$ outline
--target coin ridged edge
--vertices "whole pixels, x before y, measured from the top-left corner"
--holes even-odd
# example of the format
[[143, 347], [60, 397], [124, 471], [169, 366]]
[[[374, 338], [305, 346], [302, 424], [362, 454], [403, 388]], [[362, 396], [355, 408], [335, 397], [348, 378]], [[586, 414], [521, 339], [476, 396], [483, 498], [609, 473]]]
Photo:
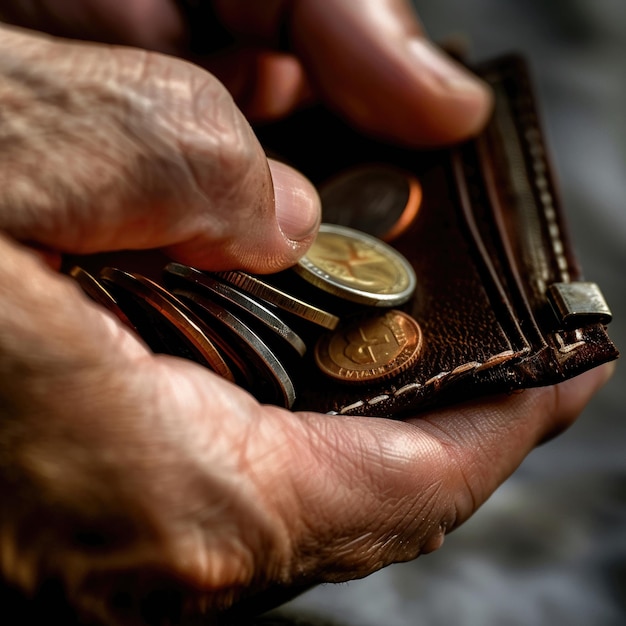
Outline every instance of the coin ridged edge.
[[217, 272], [216, 275], [243, 290], [280, 308], [285, 311], [329, 330], [335, 329], [339, 322], [339, 318], [333, 314], [323, 310], [315, 306], [297, 299], [252, 275], [239, 271], [228, 271], [224, 272]]
[[231, 312], [210, 300], [188, 290], [176, 289], [176, 295], [188, 299], [220, 323], [229, 328], [231, 332], [248, 346], [264, 364], [267, 369], [273, 374], [275, 383], [279, 389], [287, 409], [292, 406], [296, 398], [296, 392], [291, 378], [281, 362], [262, 339], [244, 322]]
[[173, 262], [168, 264], [164, 271], [175, 278], [183, 281], [187, 284], [199, 288], [235, 308], [242, 310], [273, 332], [286, 343], [298, 354], [303, 357], [306, 352], [306, 346], [301, 337], [282, 320], [259, 301], [234, 285], [226, 282], [215, 275], [211, 275], [189, 266]]

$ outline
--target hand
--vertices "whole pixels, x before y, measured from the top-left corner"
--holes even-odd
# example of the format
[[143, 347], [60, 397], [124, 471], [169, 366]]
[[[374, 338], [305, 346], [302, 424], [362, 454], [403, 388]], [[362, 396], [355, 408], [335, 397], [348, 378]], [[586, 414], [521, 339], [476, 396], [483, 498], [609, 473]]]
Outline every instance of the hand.
[[[310, 97], [322, 97], [363, 130], [413, 145], [428, 145], [455, 142], [479, 131], [490, 112], [491, 95], [485, 85], [430, 43], [406, 0], [337, 0], [288, 2], [284, 0], [204, 0], [195, 4], [212, 7], [221, 24], [233, 36], [233, 45], [212, 54], [199, 55], [189, 50], [192, 25], [197, 40], [209, 50], [218, 45], [215, 23], [203, 23], [201, 11], [192, 24], [186, 21], [181, 6], [195, 3], [172, 0], [83, 0], [79, 3], [69, 0], [43, 0], [35, 4], [0, 0], [0, 13], [17, 24], [40, 29], [58, 35], [130, 45], [190, 58], [206, 67], [224, 83], [248, 119], [280, 117]], [[279, 44], [289, 41], [289, 50], [283, 50]]]
[[351, 579], [439, 547], [445, 533], [466, 520], [536, 444], [569, 425], [608, 374], [601, 368], [570, 383], [429, 414], [407, 422], [294, 413], [257, 404], [249, 395], [191, 362], [151, 354], [140, 342], [81, 294], [72, 282], [50, 270], [23, 243], [33, 242], [53, 255], [114, 249], [163, 247], [179, 260], [214, 269], [233, 265], [255, 271], [271, 271], [292, 263], [312, 240], [319, 213], [318, 199], [307, 181], [291, 170], [267, 162], [247, 125], [221, 85], [200, 69], [176, 60], [132, 50], [63, 43], [2, 29], [0, 88], [3, 116], [0, 159], [0, 257], [0, 407], [0, 565], [4, 580], [30, 593], [57, 583], [79, 615], [111, 625], [177, 618], [176, 611], [215, 613], [229, 607], [260, 605], [319, 582]]
[[0, 309], [0, 397], [4, 406], [0, 434], [0, 533], [3, 579], [34, 595], [53, 581], [61, 586], [71, 607], [84, 619], [107, 625], [178, 622], [179, 614], [202, 612], [209, 619], [229, 607], [245, 612], [265, 609], [314, 584], [350, 580], [439, 548], [448, 532], [462, 524], [515, 469], [532, 448], [569, 425], [606, 378], [609, 370], [600, 368], [561, 385], [434, 412], [408, 422], [299, 413], [257, 404], [249, 395], [191, 362], [152, 354], [69, 283], [43, 266], [32, 254], [5, 240], [1, 242], [0, 286], [4, 304]]

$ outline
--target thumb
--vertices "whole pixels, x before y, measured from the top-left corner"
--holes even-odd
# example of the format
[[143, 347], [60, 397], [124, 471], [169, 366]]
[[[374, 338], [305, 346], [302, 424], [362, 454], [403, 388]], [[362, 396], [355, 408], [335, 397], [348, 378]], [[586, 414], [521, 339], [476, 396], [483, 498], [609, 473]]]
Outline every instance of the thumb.
[[82, 254], [108, 250], [164, 248], [181, 261], [212, 269], [237, 268], [260, 272], [276, 271], [294, 263], [313, 240], [319, 219], [320, 201], [311, 183], [292, 168], [268, 161], [252, 130], [221, 83], [202, 69], [179, 60], [138, 50], [63, 42], [0, 26], [0, 103], [3, 113], [0, 159], [0, 228], [17, 239], [61, 252]]
[[[225, 225], [231, 240], [218, 239], [212, 231], [199, 226], [197, 236], [167, 247], [167, 254], [183, 262], [207, 269], [239, 268], [260, 272], [273, 272], [293, 265], [313, 241], [321, 217], [321, 206], [319, 197], [313, 184], [295, 169], [281, 162], [269, 159], [261, 167], [263, 172], [269, 167], [270, 181], [261, 185], [253, 185], [239, 191], [237, 181], [233, 181], [233, 192], [242, 193], [247, 197], [232, 204], [225, 203], [219, 208], [227, 213]], [[262, 193], [266, 184], [271, 186], [273, 198], [266, 201], [270, 208], [257, 207], [258, 199], [253, 195]], [[216, 244], [222, 245], [222, 249], [215, 249]]]

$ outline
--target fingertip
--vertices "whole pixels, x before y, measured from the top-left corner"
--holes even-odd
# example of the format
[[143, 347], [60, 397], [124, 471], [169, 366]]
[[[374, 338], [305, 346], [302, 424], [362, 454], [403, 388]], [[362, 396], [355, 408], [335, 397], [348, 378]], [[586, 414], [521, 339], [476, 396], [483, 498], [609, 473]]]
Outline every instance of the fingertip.
[[[515, 410], [525, 421], [529, 416], [533, 428], [537, 428], [537, 443], [544, 443], [568, 429], [584, 411], [594, 396], [601, 390], [611, 377], [615, 368], [615, 363], [606, 363], [557, 384], [528, 390], [519, 396], [523, 400]], [[523, 402], [524, 397], [528, 397], [528, 403]]]
[[269, 173], [268, 184], [255, 188], [251, 186], [244, 193], [243, 206], [258, 199], [259, 191], [271, 186], [271, 192], [252, 210], [238, 213], [240, 205], [230, 206], [223, 220], [224, 234], [201, 228], [194, 237], [165, 248], [165, 253], [180, 262], [207, 270], [218, 271], [234, 269], [261, 274], [275, 273], [293, 266], [306, 251], [314, 240], [321, 217], [321, 201], [313, 184], [298, 171], [284, 163], [270, 159], [264, 160], [263, 170]]
[[426, 88], [430, 90], [434, 98], [440, 98], [448, 101], [447, 105], [456, 108], [456, 119], [449, 120], [461, 133], [474, 134], [483, 126], [491, 112], [493, 104], [493, 97], [490, 87], [479, 77], [440, 48], [424, 37], [414, 37], [407, 42], [407, 49]]
[[490, 86], [465, 66], [423, 36], [414, 36], [407, 40], [402, 47], [403, 66], [406, 71], [402, 81], [392, 84], [398, 95], [394, 104], [396, 114], [386, 122], [391, 135], [407, 144], [420, 147], [451, 145], [478, 135], [486, 125], [493, 111], [494, 96]]
[[321, 10], [318, 3], [300, 3], [293, 19], [293, 40], [297, 42], [297, 51], [319, 94], [356, 127], [370, 134], [415, 148], [448, 145], [462, 141], [479, 133], [487, 122], [493, 107], [493, 97], [490, 87], [464, 65], [429, 40], [409, 3], [401, 0], [395, 2], [334, 3], [337, 14]]
[[274, 190], [276, 219], [283, 235], [291, 242], [297, 244], [307, 244], [311, 242], [318, 228], [321, 217], [321, 202], [317, 191], [312, 183], [297, 170], [282, 162], [269, 159], [268, 163], [270, 168]]

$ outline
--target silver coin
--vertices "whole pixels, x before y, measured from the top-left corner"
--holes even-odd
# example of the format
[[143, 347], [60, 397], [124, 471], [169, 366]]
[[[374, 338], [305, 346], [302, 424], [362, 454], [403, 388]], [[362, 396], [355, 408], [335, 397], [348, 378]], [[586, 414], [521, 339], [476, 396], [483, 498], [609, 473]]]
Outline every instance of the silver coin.
[[216, 272], [217, 276], [242, 290], [283, 310], [300, 318], [329, 330], [336, 328], [340, 320], [337, 316], [318, 307], [294, 297], [288, 293], [272, 285], [268, 282], [256, 276], [239, 271]]
[[413, 268], [406, 258], [391, 246], [372, 236], [357, 230], [339, 225], [322, 223], [315, 241], [309, 250], [293, 268], [303, 278], [317, 287], [335, 296], [358, 303], [371, 306], [389, 307], [401, 305], [410, 299], [416, 289], [416, 277]]
[[164, 268], [165, 273], [202, 289], [202, 293], [209, 297], [214, 296], [234, 307], [247, 313], [274, 333], [302, 357], [306, 351], [306, 346], [300, 336], [296, 333], [282, 320], [260, 302], [251, 297], [246, 293], [199, 270], [179, 263], [170, 263]]
[[188, 290], [176, 289], [172, 292], [176, 297], [181, 298], [188, 302], [203, 316], [209, 316], [213, 323], [218, 323], [224, 333], [236, 336], [239, 340], [239, 345], [245, 349], [245, 356], [251, 360], [260, 371], [250, 382], [253, 387], [249, 390], [262, 402], [272, 402], [290, 408], [296, 400], [296, 392], [291, 378], [280, 361], [260, 337], [241, 320], [229, 311], [208, 299]]

